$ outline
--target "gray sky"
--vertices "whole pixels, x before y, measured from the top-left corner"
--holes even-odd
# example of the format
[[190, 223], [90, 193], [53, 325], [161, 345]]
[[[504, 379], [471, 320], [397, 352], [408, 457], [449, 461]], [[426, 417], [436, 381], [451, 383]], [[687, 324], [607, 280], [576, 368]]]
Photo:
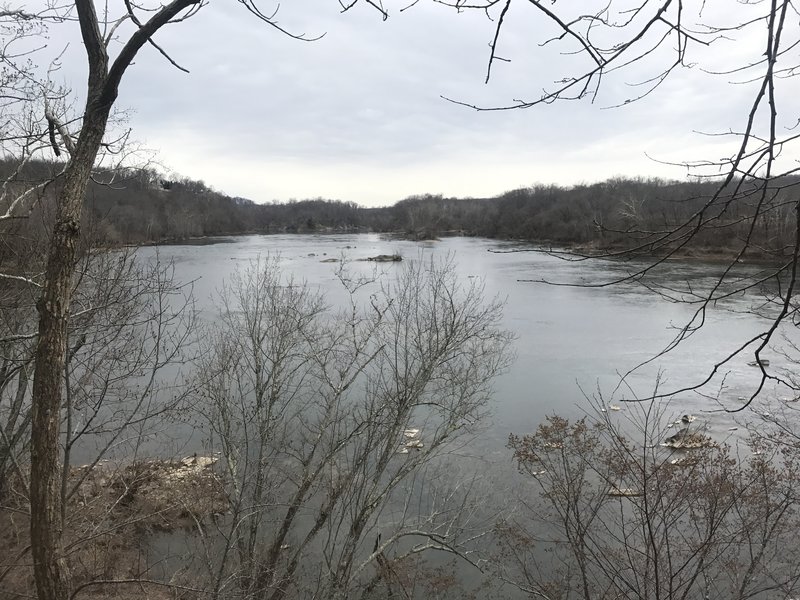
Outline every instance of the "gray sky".
[[[216, 0], [187, 22], [167, 26], [156, 40], [191, 74], [180, 73], [148, 46], [125, 76], [117, 106], [128, 109], [133, 136], [155, 151], [164, 168], [199, 180], [221, 191], [261, 202], [316, 197], [335, 198], [365, 205], [387, 205], [412, 194], [439, 193], [450, 196], [485, 196], [536, 183], [570, 184], [596, 181], [619, 175], [686, 178], [686, 169], [657, 162], [715, 158], [731, 154], [730, 140], [696, 134], [741, 129], [754, 85], [730, 85], [731, 76], [713, 76], [698, 67], [676, 71], [654, 95], [620, 108], [608, 109], [636, 92], [628, 83], [653, 75], [669, 58], [663, 54], [607, 78], [597, 101], [564, 102], [519, 111], [479, 112], [444, 101], [440, 95], [486, 106], [504, 105], [516, 98], [534, 98], [583, 59], [538, 45], [550, 34], [541, 17], [522, 1], [511, 7], [498, 53], [512, 62], [497, 62], [488, 86], [484, 80], [494, 23], [479, 11], [461, 13], [426, 0], [401, 13], [402, 3], [387, 3], [391, 17], [385, 22], [365, 4], [341, 15], [336, 0], [293, 0], [282, 5], [277, 20], [292, 32], [326, 36], [311, 44], [292, 40], [254, 18], [236, 3]], [[740, 34], [737, 40], [721, 40], [710, 50], [699, 49], [691, 56], [704, 68], [723, 68], [749, 56], [759, 57], [762, 41], [756, 34]], [[50, 50], [69, 44], [58, 77], [78, 91], [85, 80], [85, 61], [75, 22], [51, 29]], [[724, 18], [727, 7], [720, 6], [718, 18]]]

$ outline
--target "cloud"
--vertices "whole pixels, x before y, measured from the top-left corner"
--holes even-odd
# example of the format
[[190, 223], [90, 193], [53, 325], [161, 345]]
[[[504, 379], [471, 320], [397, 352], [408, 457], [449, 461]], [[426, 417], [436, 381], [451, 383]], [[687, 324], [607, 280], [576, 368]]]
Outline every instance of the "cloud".
[[[695, 135], [693, 131], [717, 132], [739, 127], [753, 95], [753, 84], [730, 86], [726, 77], [712, 76], [698, 67], [677, 69], [656, 92], [622, 108], [608, 109], [646, 88], [629, 85], [646, 79], [673, 58], [671, 45], [621, 72], [609, 73], [596, 101], [564, 102], [521, 111], [481, 112], [447, 102], [441, 96], [484, 106], [503, 106], [517, 98], [534, 99], [565, 74], [585, 68], [587, 58], [551, 44], [542, 46], [555, 30], [525, 3], [511, 7], [497, 53], [512, 62], [496, 62], [489, 85], [483, 83], [495, 24], [479, 11], [457, 12], [439, 4], [423, 2], [384, 21], [365, 4], [342, 15], [336, 1], [300, 0], [281, 6], [279, 24], [293, 32], [325, 37], [313, 43], [293, 40], [249, 15], [236, 3], [212, 2], [188, 21], [165, 27], [157, 40], [191, 75], [176, 70], [153, 49], [146, 47], [126, 75], [117, 105], [131, 108], [134, 136], [159, 151], [159, 160], [184, 175], [200, 178], [221, 191], [262, 201], [322, 196], [373, 205], [387, 204], [413, 193], [484, 196], [536, 182], [570, 184], [621, 175], [685, 176], [685, 170], [655, 162], [648, 157], [677, 162], [712, 152], [715, 159], [730, 153], [730, 141]], [[66, 23], [53, 32], [52, 47], [70, 43], [61, 75], [78, 90], [85, 80], [85, 68], [76, 23]], [[741, 45], [722, 41], [715, 46], [732, 49], [728, 60], [702, 48], [693, 49], [689, 59], [721, 68], [745, 59]], [[754, 36], [746, 45], [758, 56], [759, 38]]]

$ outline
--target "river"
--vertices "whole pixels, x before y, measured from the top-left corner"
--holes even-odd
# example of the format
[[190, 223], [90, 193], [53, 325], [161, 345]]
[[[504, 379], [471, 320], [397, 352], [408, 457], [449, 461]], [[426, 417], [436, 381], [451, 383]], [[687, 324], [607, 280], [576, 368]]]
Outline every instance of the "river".
[[[662, 393], [699, 383], [735, 347], [764, 329], [766, 322], [749, 311], [761, 299], [757, 293], [739, 294], [711, 307], [700, 330], [680, 346], [633, 373], [619, 387], [621, 376], [665, 348], [696, 310], [694, 305], [672, 302], [633, 282], [597, 288], [593, 286], [621, 277], [640, 264], [605, 260], [570, 262], [519, 243], [457, 237], [424, 243], [385, 238], [374, 234], [353, 235], [279, 235], [226, 238], [204, 245], [179, 245], [141, 249], [142, 257], [174, 262], [178, 281], [192, 282], [199, 310], [205, 319], [214, 319], [214, 298], [227, 276], [240, 266], [262, 255], [279, 255], [282, 267], [323, 293], [329, 303], [343, 302], [345, 295], [336, 274], [339, 264], [322, 262], [331, 258], [346, 259], [352, 272], [370, 274], [377, 264], [362, 259], [379, 254], [401, 254], [405, 262], [452, 256], [462, 277], [482, 279], [488, 297], [497, 295], [506, 301], [503, 325], [516, 334], [514, 365], [496, 381], [491, 422], [480, 445], [484, 453], [506, 456], [505, 443], [509, 433], [523, 434], [532, 431], [548, 413], [576, 417], [590, 408], [585, 396], [602, 394], [605, 402], [628, 408], [624, 400], [651, 395], [658, 374]], [[669, 414], [695, 413], [703, 419], [713, 437], [729, 438], [732, 425], [757, 418], [765, 406], [758, 402], [742, 413], [731, 414], [722, 410], [739, 408], [758, 382], [759, 370], [746, 364], [753, 359], [752, 352], [734, 358], [703, 391], [705, 395], [687, 391], [670, 398]], [[658, 272], [658, 283], [669, 288], [690, 284], [694, 290], [710, 284], [720, 267], [712, 263], [671, 261]], [[779, 352], [768, 353], [772, 370], [777, 373], [792, 366]], [[786, 389], [774, 385], [765, 389], [766, 399], [791, 395]], [[388, 275], [403, 263], [384, 263], [377, 266]]]
[[[427, 242], [411, 242], [364, 234], [356, 235], [294, 235], [250, 236], [212, 240], [202, 245], [175, 245], [139, 250], [142, 260], [172, 261], [178, 281], [191, 284], [202, 320], [215, 320], [215, 298], [228, 275], [255, 258], [278, 254], [282, 268], [321, 293], [334, 308], [347, 298], [337, 275], [340, 264], [325, 261], [344, 258], [352, 274], [372, 275], [376, 269], [388, 277], [407, 262], [452, 257], [463, 280], [481, 280], [487, 297], [498, 296], [506, 302], [502, 326], [515, 333], [513, 365], [496, 380], [490, 418], [478, 436], [457, 451], [465, 458], [447, 476], [463, 480], [476, 479], [488, 507], [513, 504], [517, 494], [531, 494], [531, 483], [517, 474], [506, 445], [510, 432], [519, 435], [532, 432], [550, 414], [576, 418], [593, 411], [590, 397], [621, 408], [608, 416], [630, 424], [640, 405], [627, 401], [650, 396], [658, 379], [662, 394], [697, 384], [736, 347], [761, 332], [769, 322], [750, 310], [762, 300], [758, 292], [736, 294], [709, 307], [704, 316], [704, 326], [670, 353], [659, 355], [694, 313], [697, 305], [671, 301], [636, 282], [604, 286], [646, 263], [600, 260], [571, 262], [520, 243], [457, 237]], [[758, 384], [760, 370], [746, 364], [753, 359], [752, 350], [730, 360], [700, 392], [682, 392], [665, 399], [669, 420], [690, 412], [715, 440], [736, 444], [747, 434], [747, 425], [763, 423], [765, 414], [794, 396], [788, 388], [773, 384], [765, 388], [759, 400], [742, 412], [726, 412], [743, 406], [741, 398], [749, 396]], [[666, 289], [690, 288], [696, 291], [713, 284], [721, 265], [694, 261], [670, 261], [649, 282]], [[182, 452], [207, 451], [202, 430], [185, 423], [176, 437]], [[181, 556], [185, 551], [183, 536], [167, 535], [152, 540], [157, 556]], [[779, 352], [785, 343], [776, 338], [776, 345], [765, 353], [771, 373], [791, 373], [793, 364]], [[401, 254], [404, 262], [376, 264], [363, 259], [380, 254]], [[742, 265], [738, 270], [743, 275], [757, 275], [759, 266]], [[468, 569], [458, 575], [467, 582], [477, 575]], [[622, 375], [655, 356], [653, 360], [621, 379]]]

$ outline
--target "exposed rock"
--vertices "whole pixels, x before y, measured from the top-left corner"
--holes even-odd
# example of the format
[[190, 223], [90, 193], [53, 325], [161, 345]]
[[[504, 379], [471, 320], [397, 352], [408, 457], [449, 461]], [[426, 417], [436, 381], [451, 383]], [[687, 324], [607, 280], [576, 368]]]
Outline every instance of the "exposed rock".
[[378, 255], [373, 257], [369, 257], [363, 260], [369, 261], [378, 262], [397, 262], [402, 261], [402, 256], [398, 254], [387, 255], [383, 254], [384, 255]]
[[695, 449], [713, 446], [714, 442], [709, 437], [697, 432], [693, 432], [686, 428], [667, 438], [662, 445], [669, 448], [676, 449]]
[[642, 492], [639, 491], [633, 488], [620, 488], [616, 486], [612, 486], [607, 493], [609, 496], [618, 497], [634, 497], [643, 496]]
[[693, 415], [688, 414], [684, 414], [681, 418], [668, 425], [668, 427], [672, 427], [676, 426], [687, 425], [695, 421], [696, 421], [697, 417]]
[[410, 450], [419, 450], [423, 448], [424, 444], [418, 437], [420, 430], [419, 428], [409, 428], [404, 430], [403, 431], [403, 436], [406, 441], [402, 443], [397, 452], [401, 454], [408, 454]]
[[675, 458], [669, 459], [669, 465], [677, 467], [690, 467], [696, 465], [698, 460], [696, 456], [697, 455], [693, 456], [689, 454], [684, 454], [683, 456], [679, 456]]

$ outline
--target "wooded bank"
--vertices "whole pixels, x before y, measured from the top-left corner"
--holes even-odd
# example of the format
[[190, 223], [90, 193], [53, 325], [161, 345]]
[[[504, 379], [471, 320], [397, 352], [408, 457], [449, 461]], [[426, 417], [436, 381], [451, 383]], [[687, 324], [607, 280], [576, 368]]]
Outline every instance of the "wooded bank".
[[[512, 190], [490, 198], [459, 198], [428, 194], [399, 199], [392, 207], [366, 208], [351, 202], [321, 198], [260, 203], [249, 199], [229, 196], [188, 177], [170, 181], [151, 169], [98, 173], [89, 187], [84, 208], [84, 226], [95, 244], [148, 244], [224, 235], [295, 233], [391, 232], [418, 240], [453, 234], [528, 241], [571, 247], [590, 252], [641, 247], [642, 252], [659, 253], [680, 244], [681, 236], [702, 220], [704, 227], [679, 254], [684, 255], [729, 255], [749, 235], [749, 256], [785, 254], [793, 225], [793, 199], [798, 180], [775, 181], [773, 193], [781, 200], [754, 221], [750, 217], [755, 200], [741, 193], [729, 204], [716, 181], [677, 182], [651, 178], [624, 179], [616, 178], [599, 183], [570, 186], [538, 185]], [[45, 187], [34, 218], [19, 221], [7, 228], [3, 246], [19, 254], [20, 247], [47, 234], [52, 221], [52, 188]], [[47, 178], [58, 166], [38, 162], [29, 166], [26, 178]], [[12, 168], [10, 163], [0, 167], [4, 171]], [[706, 207], [716, 193], [716, 200]]]

